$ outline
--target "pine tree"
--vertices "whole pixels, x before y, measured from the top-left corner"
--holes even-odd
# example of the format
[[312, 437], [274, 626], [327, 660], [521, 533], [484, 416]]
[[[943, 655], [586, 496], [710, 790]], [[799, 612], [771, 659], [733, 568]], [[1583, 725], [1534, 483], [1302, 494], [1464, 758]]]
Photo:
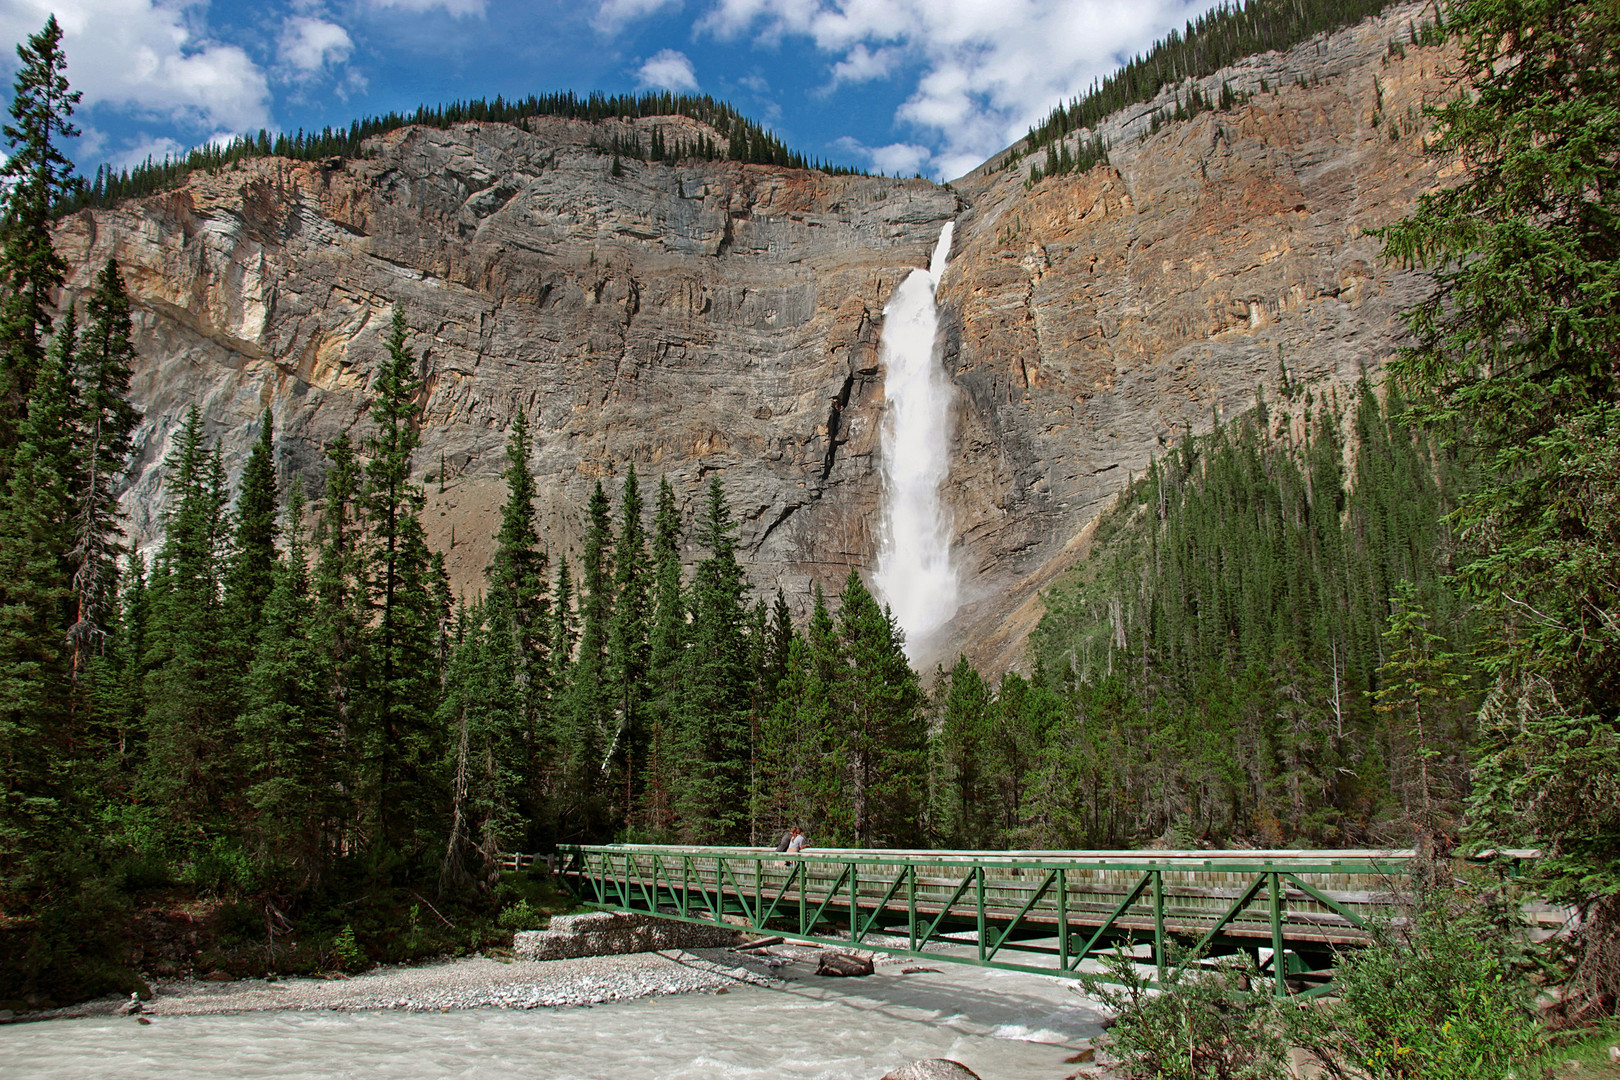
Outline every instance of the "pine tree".
[[649, 692], [648, 679], [650, 621], [653, 607], [653, 577], [647, 549], [642, 498], [634, 464], [629, 465], [624, 483], [617, 540], [614, 550], [614, 600], [607, 650], [607, 682], [612, 691], [616, 721], [604, 758], [620, 763], [624, 821], [633, 819], [642, 779], [637, 770], [645, 767], [646, 732], [643, 710]]
[[920, 840], [921, 795], [925, 789], [926, 730], [921, 710], [922, 694], [918, 679], [904, 656], [902, 635], [890, 612], [878, 604], [852, 568], [840, 600], [839, 635], [845, 660], [843, 693], [838, 698], [845, 712], [843, 737], [848, 748], [849, 784], [856, 846], [910, 845]]
[[691, 588], [692, 618], [680, 685], [681, 698], [674, 716], [676, 753], [680, 754], [673, 794], [682, 832], [693, 842], [708, 843], [740, 840], [747, 815], [748, 695], [745, 582], [736, 558], [735, 525], [719, 479], [712, 477], [703, 511], [694, 526], [698, 543], [710, 553], [696, 567]]
[[102, 646], [108, 622], [116, 618], [114, 592], [117, 560], [125, 554], [117, 495], [133, 448], [132, 435], [142, 416], [129, 400], [129, 382], [135, 357], [127, 294], [116, 263], [110, 260], [97, 277], [86, 309], [90, 324], [78, 344], [75, 367], [82, 413], [77, 422], [78, 469], [82, 479], [75, 503], [73, 544], [70, 554], [75, 595], [75, 616], [67, 634], [73, 650], [72, 669], [77, 674]]
[[419, 515], [425, 495], [411, 480], [411, 457], [418, 444], [420, 407], [416, 400], [422, 386], [415, 355], [406, 342], [409, 332], [403, 309], [396, 306], [386, 340], [387, 354], [374, 377], [370, 416], [376, 430], [365, 441], [364, 485], [360, 494], [367, 525], [368, 605], [373, 614], [369, 635], [374, 672], [369, 682], [367, 735], [374, 768], [373, 810], [378, 824], [379, 855], [384, 862], [400, 856], [413, 860], [426, 854], [433, 770], [440, 760], [432, 717], [437, 701], [437, 644], [439, 620], [432, 597], [433, 575]]
[[279, 501], [274, 462], [274, 420], [268, 407], [261, 416], [260, 431], [241, 476], [234, 514], [234, 549], [224, 584], [227, 622], [245, 666], [252, 654], [258, 635], [262, 611], [275, 582]]
[[72, 165], [55, 141], [79, 134], [69, 121], [80, 92], [70, 90], [64, 74], [66, 63], [60, 44], [62, 31], [53, 14], [42, 29], [17, 48], [20, 66], [14, 81], [11, 121], [2, 128], [11, 152], [0, 171], [6, 187], [0, 247], [0, 482], [5, 478], [18, 425], [26, 411], [53, 321], [54, 295], [64, 280], [67, 265], [51, 244], [50, 227], [54, 208], [69, 190]]
[[467, 627], [451, 659], [438, 721], [451, 732], [447, 770], [451, 778], [451, 818], [440, 873], [440, 891], [490, 893], [500, 875], [500, 856], [523, 836], [518, 804], [522, 780], [516, 764], [523, 760], [521, 711], [514, 659], [517, 650], [509, 639], [510, 621], [487, 619], [487, 613], [476, 606], [462, 615]]
[[608, 682], [607, 655], [609, 628], [613, 616], [612, 567], [613, 534], [608, 500], [599, 480], [588, 503], [586, 536], [580, 563], [580, 623], [578, 651], [570, 673], [569, 689], [561, 707], [565, 779], [581, 829], [588, 835], [598, 834], [605, 826], [608, 763], [605, 756], [611, 735], [614, 701]]
[[338, 726], [325, 688], [318, 640], [312, 632], [317, 608], [302, 524], [305, 502], [301, 483], [295, 480], [286, 509], [287, 550], [271, 567], [273, 583], [261, 609], [253, 659], [245, 680], [244, 708], [236, 724], [247, 768], [246, 803], [250, 809], [243, 826], [244, 842], [264, 885], [280, 890], [295, 882], [304, 889], [319, 888], [338, 839], [328, 831], [332, 822], [345, 819], [350, 808], [337, 801], [342, 779]]
[[527, 726], [533, 726], [549, 685], [550, 631], [550, 599], [549, 558], [542, 548], [535, 523], [536, 485], [528, 464], [529, 444], [527, 415], [520, 411], [514, 421], [506, 450], [507, 468], [504, 474], [508, 493], [496, 539], [496, 552], [488, 571], [491, 587], [489, 619], [509, 618], [515, 655], [515, 672]]
[[985, 789], [987, 724], [991, 707], [991, 692], [964, 654], [950, 672], [938, 734], [931, 744], [931, 817], [938, 840], [950, 847], [973, 849], [989, 847], [988, 824], [983, 818], [991, 802]]
[[1581, 905], [1587, 955], [1564, 999], [1566, 1008], [1611, 1012], [1620, 996], [1620, 800], [1610, 780], [1620, 769], [1620, 517], [1612, 511], [1620, 490], [1620, 307], [1614, 301], [1620, 254], [1615, 225], [1620, 206], [1620, 10], [1601, 0], [1467, 0], [1447, 12], [1465, 80], [1455, 97], [1432, 111], [1438, 132], [1429, 149], [1460, 165], [1460, 182], [1422, 197], [1412, 215], [1383, 232], [1385, 257], [1433, 269], [1436, 290], [1408, 315], [1415, 342], [1392, 367], [1418, 395], [1425, 419], [1447, 439], [1479, 449], [1487, 472], [1458, 515], [1471, 544], [1458, 574], [1490, 618], [1493, 732], [1484, 764], [1489, 775], [1522, 778], [1482, 788], [1479, 820], [1488, 824], [1492, 844], [1515, 838], [1528, 814], [1534, 842], [1549, 853], [1538, 867], [1556, 897]]
[[73, 420], [78, 410], [69, 368], [71, 320], [64, 318], [63, 332], [41, 362], [20, 426], [10, 475], [0, 503], [0, 895], [11, 897], [28, 911], [39, 889], [57, 873], [52, 865], [75, 826], [72, 820], [76, 729], [70, 721], [69, 668], [63, 614], [72, 592], [64, 557], [70, 542], [74, 475]]
[[177, 446], [164, 464], [164, 484], [171, 492], [171, 508], [149, 590], [152, 601], [152, 626], [148, 638], [146, 693], [149, 748], [140, 784], [146, 797], [168, 805], [167, 819], [180, 833], [189, 833], [223, 813], [227, 792], [236, 791], [229, 726], [234, 715], [232, 692], [237, 672], [218, 646], [223, 637], [221, 583], [223, 577], [228, 497], [219, 450], [207, 448], [200, 413], [191, 407]]
[[318, 646], [319, 674], [341, 738], [340, 759], [332, 767], [340, 785], [353, 798], [361, 798], [363, 781], [360, 706], [370, 668], [369, 642], [364, 633], [366, 622], [361, 583], [364, 573], [364, 532], [360, 518], [362, 470], [352, 442], [345, 431], [325, 450], [328, 466], [324, 480], [321, 510], [316, 520], [315, 542], [318, 548], [314, 579], [315, 609], [313, 636]]
[[661, 477], [656, 505], [652, 549], [655, 580], [653, 621], [649, 634], [648, 679], [651, 695], [647, 703], [649, 726], [644, 805], [645, 826], [654, 836], [669, 837], [675, 825], [673, 790], [678, 753], [675, 741], [679, 707], [677, 677], [681, 668], [686, 639], [688, 610], [681, 572], [680, 551], [682, 531], [680, 513], [667, 477]]

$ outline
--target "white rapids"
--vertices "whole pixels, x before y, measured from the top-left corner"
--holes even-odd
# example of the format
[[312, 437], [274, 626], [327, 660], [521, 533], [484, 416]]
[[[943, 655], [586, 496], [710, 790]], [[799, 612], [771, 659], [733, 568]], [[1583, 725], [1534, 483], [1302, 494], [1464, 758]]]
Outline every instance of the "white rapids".
[[954, 389], [940, 362], [936, 342], [938, 323], [935, 293], [950, 254], [954, 223], [945, 224], [927, 269], [914, 270], [896, 289], [885, 309], [880, 354], [885, 370], [886, 413], [882, 436], [885, 504], [875, 588], [905, 633], [907, 656], [914, 661], [928, 658], [935, 635], [954, 617], [960, 605], [958, 572], [951, 553], [951, 523], [939, 492], [948, 475]]
[[444, 1013], [392, 1011], [316, 1011], [156, 1017], [145, 1027], [132, 1018], [97, 1018], [0, 1025], [0, 1077], [36, 1080], [175, 1080], [274, 1080], [315, 1077], [391, 1080], [450, 1077], [466, 1080], [604, 1080], [635, 1077], [650, 1080], [873, 1080], [899, 1065], [922, 1058], [947, 1057], [960, 1061], [986, 1080], [1058, 1080], [1074, 1071], [1068, 1060], [1079, 1046], [1101, 1034], [1101, 1011], [1061, 979], [942, 963], [940, 973], [899, 974], [900, 963], [880, 964], [880, 974], [860, 979], [817, 979], [808, 962], [796, 976], [769, 988], [739, 984], [730, 993], [663, 996], [591, 1007], [469, 1010]]

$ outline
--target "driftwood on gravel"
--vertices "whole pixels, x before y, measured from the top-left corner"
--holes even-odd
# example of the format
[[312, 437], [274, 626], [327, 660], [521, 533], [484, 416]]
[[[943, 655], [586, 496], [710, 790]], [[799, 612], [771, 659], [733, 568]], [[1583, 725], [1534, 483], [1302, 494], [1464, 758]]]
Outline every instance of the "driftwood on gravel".
[[847, 953], [824, 951], [819, 956], [816, 974], [825, 976], [846, 977], [864, 976], [873, 974], [874, 968], [873, 962], [870, 958]]

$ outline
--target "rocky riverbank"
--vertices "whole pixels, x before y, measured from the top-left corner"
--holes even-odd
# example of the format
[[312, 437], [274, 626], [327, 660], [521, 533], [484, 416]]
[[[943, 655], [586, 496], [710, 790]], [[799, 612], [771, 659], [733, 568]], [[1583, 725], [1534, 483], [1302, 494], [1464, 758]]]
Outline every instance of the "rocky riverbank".
[[[140, 1016], [208, 1015], [276, 1010], [396, 1010], [431, 1012], [486, 1008], [531, 1008], [591, 1005], [668, 994], [725, 992], [739, 984], [768, 984], [769, 967], [719, 948], [538, 961], [477, 957], [418, 965], [381, 967], [354, 977], [250, 979], [221, 982], [186, 980], [156, 985], [152, 997], [140, 1003]], [[114, 1015], [130, 1006], [126, 999], [104, 998], [67, 1008], [34, 1013], [18, 1019], [50, 1019]]]

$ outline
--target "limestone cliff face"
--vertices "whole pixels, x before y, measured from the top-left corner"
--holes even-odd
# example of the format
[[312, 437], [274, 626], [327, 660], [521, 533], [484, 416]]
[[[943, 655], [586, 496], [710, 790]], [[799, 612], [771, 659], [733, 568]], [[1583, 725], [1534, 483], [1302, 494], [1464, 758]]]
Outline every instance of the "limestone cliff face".
[[1202, 82], [1203, 93], [1218, 97], [1223, 82], [1254, 97], [1230, 111], [1206, 113], [1151, 134], [1153, 111], [1174, 112], [1172, 95], [1113, 115], [1103, 126], [1111, 163], [1083, 175], [1049, 179], [1027, 190], [1028, 162], [997, 172], [1003, 154], [953, 185], [972, 203], [958, 227], [956, 259], [941, 283], [947, 363], [961, 389], [960, 448], [950, 487], [962, 560], [976, 602], [958, 618], [962, 641], [982, 667], [1001, 670], [1019, 663], [1021, 642], [1041, 614], [1037, 590], [1071, 562], [1086, 539], [1085, 527], [1129, 479], [1174, 442], [1254, 403], [1258, 387], [1274, 391], [1284, 365], [1292, 380], [1319, 381], [1318, 393], [1346, 386], [1393, 355], [1403, 335], [1399, 312], [1427, 290], [1426, 278], [1380, 263], [1379, 242], [1364, 231], [1397, 219], [1440, 180], [1420, 141], [1420, 108], [1444, 93], [1444, 55], [1434, 48], [1391, 53], [1390, 41], [1406, 43], [1422, 7], [1411, 5], [1285, 53], [1264, 54]]
[[[119, 261], [136, 302], [140, 364], [133, 391], [148, 417], [126, 506], [135, 540], [153, 541], [166, 503], [156, 469], [192, 402], [239, 469], [266, 406], [274, 413], [282, 475], [318, 491], [322, 446], [344, 430], [365, 431], [365, 392], [394, 303], [404, 305], [425, 371], [423, 444], [415, 463], [430, 495], [425, 522], [461, 587], [478, 589], [501, 499], [504, 439], [519, 409], [532, 417], [545, 526], [558, 546], [574, 542], [591, 483], [616, 485], [632, 461], [650, 492], [666, 474], [690, 509], [718, 473], [738, 514], [745, 567], [761, 591], [782, 585], [801, 610], [813, 579], [831, 585], [876, 563], [882, 382], [877, 350], [884, 302], [910, 269], [924, 264], [944, 222], [958, 218], [955, 252], [940, 287], [945, 363], [961, 390], [949, 496], [970, 603], [957, 623], [956, 641], [989, 668], [1010, 665], [1039, 611], [1038, 588], [1073, 559], [1088, 524], [1131, 475], [1186, 432], [1248, 405], [1285, 363], [1292, 378], [1350, 380], [1390, 356], [1400, 335], [1397, 314], [1425, 285], [1380, 263], [1364, 229], [1397, 218], [1438, 176], [1421, 151], [1414, 114], [1441, 86], [1437, 51], [1389, 55], [1388, 41], [1405, 39], [1415, 6], [1284, 54], [1266, 54], [1205, 82], [1205, 89], [1268, 90], [1228, 113], [1207, 113], [1139, 139], [1169, 97], [1110, 118], [1111, 165], [1025, 189], [1026, 166], [996, 172], [1000, 157], [954, 184], [844, 177], [733, 163], [649, 164], [624, 160], [620, 177], [592, 143], [611, 140], [614, 126], [554, 120], [398, 131], [375, 141], [366, 158], [317, 164], [265, 159], [191, 180], [178, 191], [67, 219], [57, 245], [73, 264], [70, 296], [110, 257]], [[644, 139], [653, 125], [690, 141], [692, 120], [635, 120]]]
[[925, 261], [943, 223], [959, 210], [956, 196], [928, 182], [857, 178], [728, 163], [673, 166], [622, 161], [622, 176], [589, 144], [613, 133], [567, 120], [539, 120], [526, 129], [500, 124], [400, 131], [378, 140], [369, 158], [319, 165], [267, 159], [193, 180], [180, 191], [69, 219], [57, 238], [81, 290], [109, 256], [120, 263], [137, 306], [140, 357], [133, 393], [148, 416], [127, 509], [136, 540], [151, 542], [166, 504], [157, 468], [190, 403], [197, 403], [234, 469], [245, 459], [264, 407], [274, 414], [283, 480], [298, 472], [318, 492], [322, 446], [345, 430], [365, 431], [364, 401], [393, 305], [403, 304], [426, 375], [418, 477], [431, 477], [426, 521], [459, 586], [479, 588], [503, 491], [504, 444], [514, 414], [531, 414], [546, 526], [556, 544], [574, 540], [591, 484], [602, 478], [612, 493], [633, 461], [650, 493], [664, 474], [693, 508], [711, 473], [723, 478], [755, 585], [805, 596], [810, 576], [832, 581], [870, 560], [880, 488], [877, 459], [882, 387], [876, 356], [882, 303], [897, 280]]

